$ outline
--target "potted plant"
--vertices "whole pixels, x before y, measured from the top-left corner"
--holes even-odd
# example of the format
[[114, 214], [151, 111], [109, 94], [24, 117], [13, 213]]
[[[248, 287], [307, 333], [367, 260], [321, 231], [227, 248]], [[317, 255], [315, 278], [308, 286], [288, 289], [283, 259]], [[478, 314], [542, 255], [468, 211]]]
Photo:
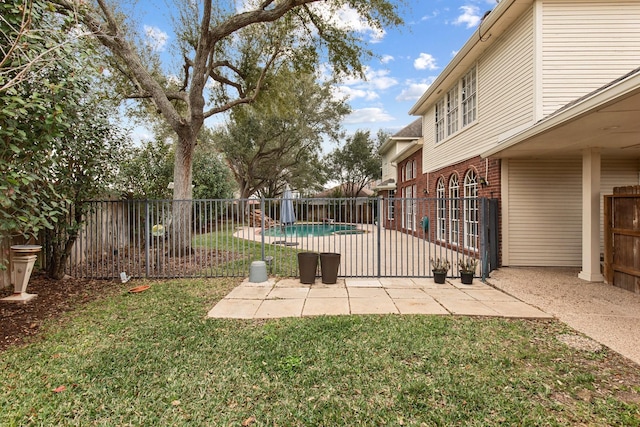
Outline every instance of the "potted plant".
[[478, 263], [478, 260], [473, 258], [466, 258], [460, 259], [458, 263], [461, 279], [462, 284], [472, 284]]
[[447, 273], [451, 266], [450, 262], [444, 258], [439, 258], [433, 259], [432, 257], [431, 262], [432, 270], [435, 283], [444, 284]]

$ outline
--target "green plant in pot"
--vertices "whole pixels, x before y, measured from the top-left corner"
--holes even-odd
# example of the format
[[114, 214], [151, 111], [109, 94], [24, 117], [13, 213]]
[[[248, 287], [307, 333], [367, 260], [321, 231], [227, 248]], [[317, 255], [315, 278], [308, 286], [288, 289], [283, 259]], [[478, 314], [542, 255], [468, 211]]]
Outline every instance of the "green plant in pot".
[[478, 260], [474, 258], [464, 258], [458, 261], [458, 265], [460, 273], [461, 279], [462, 284], [472, 284], [473, 280], [478, 264]]
[[445, 281], [447, 273], [451, 267], [451, 263], [447, 259], [443, 258], [431, 258], [431, 265], [435, 283], [443, 284]]

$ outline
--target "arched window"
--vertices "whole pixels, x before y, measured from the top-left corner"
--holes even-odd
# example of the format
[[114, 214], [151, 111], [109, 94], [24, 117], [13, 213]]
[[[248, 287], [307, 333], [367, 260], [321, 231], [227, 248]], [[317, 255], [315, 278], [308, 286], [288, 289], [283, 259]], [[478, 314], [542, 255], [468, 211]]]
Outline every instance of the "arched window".
[[417, 178], [417, 162], [415, 159], [412, 163], [412, 176], [414, 179]]
[[465, 247], [471, 249], [477, 249], [478, 245], [479, 210], [478, 207], [478, 178], [476, 172], [473, 170], [469, 170], [466, 174], [464, 180], [464, 239]]
[[443, 177], [438, 179], [436, 190], [436, 199], [437, 197], [436, 205], [436, 238], [442, 241], [446, 240], [446, 188], [445, 181]]
[[459, 243], [460, 201], [460, 189], [458, 176], [455, 172], [449, 179], [449, 198], [451, 199], [449, 205], [449, 240], [451, 244], [455, 245]]

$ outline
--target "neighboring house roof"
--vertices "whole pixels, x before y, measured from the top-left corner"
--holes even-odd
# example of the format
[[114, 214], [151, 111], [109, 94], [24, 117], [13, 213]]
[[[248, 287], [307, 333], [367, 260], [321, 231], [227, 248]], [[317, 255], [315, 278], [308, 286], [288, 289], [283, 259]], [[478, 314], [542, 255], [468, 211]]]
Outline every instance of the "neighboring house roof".
[[395, 190], [397, 188], [396, 184], [396, 180], [392, 178], [385, 180], [375, 185], [375, 189], [379, 191], [391, 190]]
[[382, 144], [378, 150], [379, 153], [382, 154], [387, 151], [394, 146], [397, 142], [402, 141], [407, 141], [416, 140], [422, 138], [422, 117], [420, 117], [390, 137]]
[[422, 139], [411, 142], [411, 144], [403, 148], [403, 150], [399, 152], [389, 160], [393, 162], [397, 163], [404, 160], [421, 149], [423, 145]]
[[392, 136], [391, 139], [416, 139], [422, 137], [422, 119], [420, 118], [414, 121], [410, 124]]
[[[323, 191], [313, 196], [315, 198], [330, 198], [339, 191], [342, 195], [349, 197], [354, 197], [353, 195], [346, 195], [347, 191], [347, 184], [342, 184]], [[358, 193], [355, 197], [365, 197], [370, 197], [374, 195], [373, 191], [365, 187]]]

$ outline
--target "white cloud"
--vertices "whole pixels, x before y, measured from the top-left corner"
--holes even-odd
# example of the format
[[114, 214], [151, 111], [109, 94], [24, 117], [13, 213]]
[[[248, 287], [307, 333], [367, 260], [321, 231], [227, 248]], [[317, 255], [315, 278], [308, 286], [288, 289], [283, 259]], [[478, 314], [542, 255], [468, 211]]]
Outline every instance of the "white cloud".
[[356, 32], [366, 34], [370, 37], [369, 43], [378, 43], [383, 39], [386, 33], [383, 29], [374, 28], [361, 17], [355, 9], [345, 5], [336, 10], [324, 2], [319, 2], [308, 5], [315, 12], [322, 16], [323, 19], [335, 26], [342, 29]]
[[350, 100], [361, 98], [367, 100], [374, 100], [380, 97], [377, 91], [384, 91], [398, 84], [397, 80], [389, 75], [389, 70], [375, 70], [370, 67], [364, 67], [365, 79], [351, 77], [346, 79], [339, 85], [335, 89], [337, 95], [346, 97]]
[[454, 21], [454, 25], [459, 25], [463, 24], [466, 25], [466, 28], [471, 28], [477, 26], [482, 18], [479, 12], [479, 8], [476, 6], [470, 5], [466, 5], [459, 8], [463, 13]]
[[435, 59], [431, 54], [425, 53], [420, 53], [419, 57], [414, 61], [414, 67], [418, 70], [436, 70], [438, 67]]
[[429, 87], [435, 78], [436, 77], [431, 77], [430, 79], [417, 81], [413, 80], [407, 80], [405, 83], [405, 87], [399, 95], [395, 99], [400, 102], [405, 101], [415, 101], [419, 99]]
[[429, 15], [425, 15], [419, 20], [424, 21], [429, 20], [433, 18], [435, 18], [439, 15], [439, 11], [436, 10], [430, 13], [432, 14]]
[[386, 64], [390, 62], [395, 60], [395, 58], [391, 55], [385, 55], [380, 59], [381, 63]]
[[395, 119], [381, 108], [372, 107], [370, 108], [365, 108], [354, 110], [344, 121], [345, 124], [357, 124], [368, 123], [385, 122], [392, 121]]
[[352, 88], [348, 86], [339, 86], [334, 89], [334, 97], [341, 99], [346, 99], [350, 101], [361, 98], [368, 101], [371, 101], [379, 98], [379, 95], [374, 91]]
[[163, 51], [169, 37], [167, 33], [163, 31], [156, 27], [144, 25], [144, 32], [146, 36], [146, 42], [147, 46], [151, 47], [154, 51], [158, 52]]

